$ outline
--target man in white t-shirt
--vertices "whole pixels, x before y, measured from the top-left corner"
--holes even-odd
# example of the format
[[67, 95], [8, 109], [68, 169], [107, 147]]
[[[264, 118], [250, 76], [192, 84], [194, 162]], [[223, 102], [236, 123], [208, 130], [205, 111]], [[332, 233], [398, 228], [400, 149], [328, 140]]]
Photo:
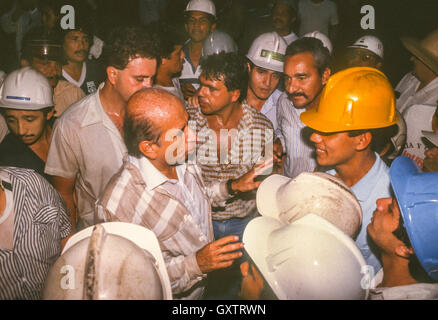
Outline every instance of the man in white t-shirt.
[[330, 0], [300, 0], [298, 8], [298, 13], [300, 22], [299, 35], [301, 36], [307, 33], [315, 31], [319, 31], [327, 35], [333, 40], [336, 38], [336, 31], [339, 21], [336, 4]]

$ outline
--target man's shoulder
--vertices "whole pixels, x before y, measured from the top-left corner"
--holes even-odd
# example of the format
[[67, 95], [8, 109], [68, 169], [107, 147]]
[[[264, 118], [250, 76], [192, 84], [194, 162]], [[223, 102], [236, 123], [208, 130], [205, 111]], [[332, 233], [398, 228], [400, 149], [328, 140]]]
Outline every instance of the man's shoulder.
[[84, 97], [78, 101], [74, 103], [62, 113], [62, 114], [57, 120], [57, 126], [61, 125], [66, 126], [75, 126], [73, 127], [79, 126], [82, 121], [85, 117], [88, 111], [92, 108], [96, 108], [96, 96], [97, 92], [96, 93], [90, 94]]
[[253, 127], [258, 128], [263, 127], [261, 128], [273, 129], [272, 124], [270, 120], [263, 114], [259, 111], [248, 104], [246, 103], [242, 103], [243, 113], [244, 111], [244, 116], [245, 126], [248, 127], [252, 128]]
[[65, 94], [68, 92], [77, 93], [82, 93], [82, 95], [84, 95], [83, 90], [75, 85], [76, 84], [70, 83], [70, 82], [63, 79], [59, 79], [58, 83], [54, 90], [54, 95]]

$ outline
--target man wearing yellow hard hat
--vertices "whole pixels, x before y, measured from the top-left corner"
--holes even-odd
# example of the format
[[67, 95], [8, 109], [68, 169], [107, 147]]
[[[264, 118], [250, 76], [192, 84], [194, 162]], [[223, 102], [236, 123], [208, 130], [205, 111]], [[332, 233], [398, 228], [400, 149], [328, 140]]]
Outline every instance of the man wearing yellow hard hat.
[[310, 140], [314, 144], [318, 166], [325, 171], [338, 177], [348, 186], [352, 189], [362, 208], [363, 214], [362, 227], [356, 241], [368, 265], [372, 266], [375, 273], [381, 269], [381, 264], [374, 252], [372, 240], [367, 239], [366, 228], [376, 207], [376, 199], [390, 196], [390, 184], [388, 168], [377, 153], [388, 140], [391, 132], [390, 127], [397, 123], [398, 119], [395, 108], [394, 92], [386, 76], [377, 69], [365, 67], [348, 68], [332, 76], [328, 81], [321, 95], [321, 99], [317, 108], [302, 113], [300, 117], [303, 123], [313, 130]]

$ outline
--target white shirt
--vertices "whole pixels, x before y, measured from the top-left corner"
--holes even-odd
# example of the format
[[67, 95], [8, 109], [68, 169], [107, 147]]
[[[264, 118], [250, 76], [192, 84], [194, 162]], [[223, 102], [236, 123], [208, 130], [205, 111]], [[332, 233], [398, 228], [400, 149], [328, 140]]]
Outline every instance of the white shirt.
[[400, 93], [400, 95], [396, 102], [397, 110], [401, 113], [405, 112], [410, 106], [417, 104], [424, 104], [437, 105], [438, 95], [438, 77], [436, 78], [423, 88], [417, 91], [420, 84], [420, 81], [411, 73], [407, 73], [400, 81], [396, 87], [395, 91]]
[[306, 110], [305, 108], [301, 109], [295, 108], [290, 100], [289, 101], [286, 91], [278, 98], [277, 111], [277, 124], [276, 137], [280, 138], [283, 146], [283, 151], [286, 152], [286, 157], [284, 165], [283, 174], [291, 178], [293, 178], [303, 172], [313, 172], [316, 166], [316, 161], [313, 146], [308, 138], [303, 136], [303, 130], [306, 126], [300, 119], [300, 114]]
[[105, 112], [102, 106], [99, 95], [104, 84], [100, 85], [97, 92], [87, 96], [68, 108], [56, 122], [53, 131], [45, 169], [45, 173], [70, 179], [75, 178], [75, 190], [77, 198], [77, 208], [80, 219], [84, 226], [94, 225], [94, 210], [96, 201], [113, 175], [121, 168], [127, 150], [120, 132]]
[[291, 32], [291, 33], [287, 35], [282, 37], [286, 42], [288, 46], [289, 45], [296, 40], [300, 38], [293, 32]]
[[167, 91], [179, 98], [184, 102], [184, 97], [181, 88], [180, 82], [178, 78], [174, 78], [172, 79], [173, 85], [172, 87], [167, 87], [155, 84], [154, 86], [155, 88], [159, 88]]
[[320, 3], [314, 3], [310, 0], [300, 0], [298, 8], [298, 14], [300, 21], [300, 26], [299, 35], [302, 36], [307, 33], [315, 31], [319, 31], [323, 33], [328, 36], [329, 34], [329, 26], [334, 26], [339, 24], [338, 14], [337, 11], [337, 7], [335, 3], [329, 0], [324, 0]]
[[422, 140], [423, 136], [421, 130], [432, 131], [432, 119], [437, 107], [436, 105], [418, 104], [414, 104], [405, 110], [404, 115], [407, 127], [407, 138], [405, 147], [403, 153], [403, 155], [410, 157], [416, 161], [420, 168], [423, 168], [423, 162], [425, 157], [424, 153], [426, 150], [426, 146]]

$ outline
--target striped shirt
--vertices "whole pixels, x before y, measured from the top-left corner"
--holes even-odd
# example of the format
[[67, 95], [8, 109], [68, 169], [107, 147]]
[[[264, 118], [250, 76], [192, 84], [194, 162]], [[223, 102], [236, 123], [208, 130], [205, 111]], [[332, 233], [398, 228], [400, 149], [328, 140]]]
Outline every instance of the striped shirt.
[[[214, 137], [214, 131], [209, 128], [208, 121], [202, 114], [199, 107], [187, 106], [187, 111], [190, 116], [189, 124], [191, 128], [197, 134], [196, 161], [201, 168], [205, 183], [221, 182], [225, 182], [230, 179], [235, 179], [240, 177], [252, 169], [253, 166], [260, 160], [264, 150], [272, 149], [273, 133], [272, 123], [265, 116], [245, 102], [242, 105], [243, 114], [236, 130], [230, 131], [230, 135], [235, 137], [232, 142], [231, 149], [224, 152], [220, 152], [220, 158], [218, 158], [217, 146]], [[253, 213], [256, 207], [255, 198], [255, 192], [249, 192], [244, 194], [239, 194], [226, 202], [225, 206], [218, 206], [213, 208], [213, 220], [226, 220], [232, 218], [243, 218]]]
[[208, 234], [203, 233], [202, 227], [184, 204], [184, 199], [177, 198], [174, 193], [170, 193], [164, 186], [165, 181], [157, 182], [156, 174], [149, 175], [151, 168], [140, 171], [138, 165], [144, 168], [148, 167], [148, 163], [153, 167], [145, 157], [141, 159], [142, 164], [131, 162], [127, 158], [120, 170], [110, 181], [98, 203], [96, 213], [99, 220], [128, 222], [143, 226], [153, 231], [159, 241], [171, 283], [173, 294], [178, 298], [198, 299], [204, 291], [206, 275], [200, 271], [196, 258], [196, 252], [214, 240], [211, 221], [211, 202], [222, 203], [229, 198], [225, 184], [218, 183], [208, 186], [203, 183], [200, 169], [195, 165], [187, 163], [183, 181], [188, 181], [187, 175], [191, 175], [198, 183], [201, 194], [193, 196], [200, 197], [207, 203], [206, 207], [208, 211], [205, 218], [208, 224]]
[[43, 178], [32, 170], [7, 167], [0, 167], [0, 174], [11, 187], [13, 196], [14, 214], [14, 222], [13, 249], [0, 248], [0, 299], [40, 299], [46, 278], [51, 267], [61, 253], [61, 239], [69, 235], [71, 231], [71, 225], [69, 217], [64, 201], [52, 186]]
[[294, 178], [303, 172], [313, 172], [316, 166], [316, 162], [314, 152], [314, 148], [309, 139], [310, 138], [303, 129], [306, 127], [300, 120], [300, 114], [305, 111], [305, 108], [301, 109], [295, 108], [290, 100], [289, 101], [286, 91], [280, 97], [278, 101], [277, 114], [277, 121], [278, 127], [276, 131], [276, 135], [282, 142], [284, 152], [286, 152], [286, 158], [284, 163], [283, 174], [291, 178]]

